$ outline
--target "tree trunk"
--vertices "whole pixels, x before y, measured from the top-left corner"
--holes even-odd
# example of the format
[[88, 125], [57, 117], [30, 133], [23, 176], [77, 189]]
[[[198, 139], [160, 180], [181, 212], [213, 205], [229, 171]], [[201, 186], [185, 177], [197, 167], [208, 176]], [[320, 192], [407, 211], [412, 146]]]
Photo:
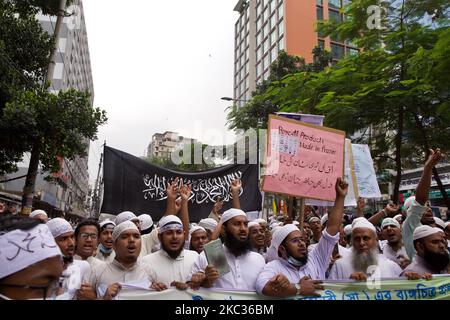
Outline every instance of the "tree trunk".
[[31, 213], [34, 194], [36, 178], [39, 164], [40, 147], [40, 142], [36, 141], [33, 146], [31, 153], [30, 162], [23, 191], [22, 200], [22, 209], [21, 213], [24, 215], [28, 215]]
[[396, 136], [396, 153], [395, 157], [396, 167], [396, 177], [394, 191], [394, 196], [393, 200], [395, 204], [398, 204], [399, 196], [399, 191], [401, 179], [402, 170], [401, 151], [402, 140], [403, 132], [404, 114], [404, 110], [403, 106], [400, 106], [398, 112], [398, 130]]

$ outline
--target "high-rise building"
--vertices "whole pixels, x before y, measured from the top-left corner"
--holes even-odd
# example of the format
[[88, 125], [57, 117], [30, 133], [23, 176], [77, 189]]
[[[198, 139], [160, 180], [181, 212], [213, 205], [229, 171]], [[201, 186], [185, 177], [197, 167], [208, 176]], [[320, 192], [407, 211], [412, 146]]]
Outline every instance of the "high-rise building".
[[351, 0], [239, 0], [234, 9], [240, 14], [235, 26], [235, 46], [234, 85], [234, 97], [237, 101], [237, 106], [242, 106], [245, 100], [251, 99], [251, 92], [256, 89], [256, 84], [269, 77], [269, 68], [271, 64], [278, 56], [279, 51], [284, 50], [290, 55], [303, 56], [308, 64], [313, 61], [312, 49], [319, 45], [332, 52], [334, 61], [341, 59], [347, 54], [357, 54], [357, 48], [344, 42], [328, 37], [324, 38], [316, 30], [317, 20], [326, 20], [331, 19], [340, 20], [345, 19], [339, 10]]
[[[57, 53], [55, 59], [56, 63], [52, 79], [51, 91], [55, 93], [61, 90], [72, 88], [83, 91], [89, 91], [91, 95], [91, 106], [94, 99], [94, 91], [86, 27], [82, 1], [74, 0], [72, 5], [65, 10], [73, 14], [64, 18], [61, 27]], [[88, 156], [84, 158], [77, 158], [72, 161], [60, 158], [61, 171], [53, 176], [56, 182], [47, 182], [42, 178], [49, 173], [39, 173], [35, 185], [35, 193], [46, 203], [66, 213], [81, 216], [88, 216], [87, 203], [86, 203], [89, 190], [88, 161]], [[39, 13], [36, 17], [45, 31], [52, 35], [55, 29], [56, 21], [56, 16], [47, 16]], [[21, 179], [4, 185], [4, 189], [17, 194], [21, 193], [25, 179]], [[19, 171], [11, 176], [16, 176], [20, 173], [26, 173], [27, 169], [25, 165], [19, 167]], [[89, 152], [89, 141], [85, 141], [87, 148], [85, 152]]]
[[178, 149], [183, 149], [183, 146], [187, 144], [190, 145], [197, 142], [197, 140], [180, 136], [177, 132], [166, 131], [164, 134], [157, 133], [152, 136], [152, 140], [149, 145], [147, 151], [147, 157], [168, 158], [171, 156], [172, 152]]

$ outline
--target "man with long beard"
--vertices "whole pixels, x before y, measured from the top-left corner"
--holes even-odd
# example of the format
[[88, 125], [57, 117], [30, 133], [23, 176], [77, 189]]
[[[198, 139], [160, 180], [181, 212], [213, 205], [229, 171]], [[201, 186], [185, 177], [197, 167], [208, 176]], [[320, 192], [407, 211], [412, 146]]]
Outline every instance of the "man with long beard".
[[158, 236], [161, 244], [161, 250], [157, 251], [146, 256], [141, 261], [152, 282], [152, 288], [158, 291], [164, 290], [174, 285], [177, 289], [187, 289], [186, 282], [193, 266], [199, 254], [196, 251], [184, 249], [185, 241], [185, 236], [182, 221], [177, 216], [171, 215], [166, 215], [159, 222], [159, 232]]
[[364, 281], [370, 276], [380, 278], [396, 278], [401, 274], [402, 270], [399, 265], [379, 253], [378, 244], [375, 226], [365, 218], [361, 217], [355, 219], [352, 224], [352, 250], [349, 255], [335, 262], [331, 270], [329, 279], [351, 279]]
[[248, 290], [254, 291], [256, 288], [256, 280], [259, 273], [263, 268], [265, 264], [264, 258], [259, 254], [252, 251], [249, 238], [248, 221], [246, 214], [240, 209], [233, 208], [224, 212], [221, 219], [221, 234], [224, 240], [223, 246], [228, 264], [231, 271], [221, 276], [218, 271], [213, 265], [209, 265], [204, 252], [201, 253], [192, 270], [191, 282], [195, 286], [211, 287], [227, 289]]
[[405, 270], [405, 272], [414, 272], [420, 275], [433, 274], [443, 274], [448, 273], [448, 269], [450, 260], [447, 248], [447, 243], [444, 232], [439, 228], [425, 225], [417, 228], [416, 229], [413, 236], [415, 249], [417, 253], [413, 261]]
[[268, 252], [268, 260], [271, 260], [264, 268], [258, 277], [256, 288], [258, 293], [269, 296], [282, 297], [299, 295], [308, 296], [318, 295], [315, 291], [323, 288], [317, 279], [325, 279], [325, 273], [331, 260], [333, 249], [338, 242], [340, 236], [339, 232], [341, 224], [344, 206], [344, 201], [348, 188], [348, 184], [338, 178], [336, 182], [336, 197], [335, 204], [329, 216], [326, 228], [323, 232], [318, 243], [309, 255], [300, 230], [295, 225], [289, 224], [282, 227], [276, 231], [273, 236], [272, 244]]

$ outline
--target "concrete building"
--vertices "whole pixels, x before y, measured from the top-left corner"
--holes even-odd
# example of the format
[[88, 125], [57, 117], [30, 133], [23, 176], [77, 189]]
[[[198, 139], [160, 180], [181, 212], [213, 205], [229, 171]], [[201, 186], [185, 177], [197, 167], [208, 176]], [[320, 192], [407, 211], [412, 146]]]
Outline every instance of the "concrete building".
[[152, 136], [152, 140], [149, 145], [147, 151], [147, 157], [169, 158], [172, 152], [179, 148], [183, 149], [183, 145], [195, 143], [197, 142], [197, 140], [181, 136], [175, 132], [167, 131], [164, 133], [157, 133]]
[[[315, 31], [317, 21], [331, 19], [343, 20], [343, 16], [339, 11], [349, 0], [239, 0], [233, 10], [239, 12], [239, 17], [235, 25], [234, 98], [238, 100], [250, 100], [252, 91], [256, 90], [256, 84], [269, 77], [269, 66], [277, 58], [279, 51], [284, 50], [289, 54], [303, 57], [309, 64], [313, 59], [312, 52], [313, 48], [319, 45], [332, 52], [335, 62], [348, 54], [357, 54], [358, 50], [354, 46], [341, 42], [336, 39], [324, 38]], [[245, 101], [237, 101], [237, 106], [242, 106]]]
[[[93, 104], [94, 96], [93, 82], [87, 35], [82, 0], [75, 0], [71, 6], [65, 10], [74, 14], [64, 18], [61, 28], [57, 54], [55, 59], [56, 63], [52, 81], [51, 92], [56, 92], [73, 88], [79, 90], [91, 92], [91, 104]], [[77, 158], [72, 161], [65, 159], [59, 159], [62, 169], [58, 174], [52, 175], [56, 182], [47, 182], [42, 178], [49, 174], [39, 174], [36, 180], [35, 194], [40, 196], [41, 200], [65, 212], [81, 216], [87, 216], [87, 196], [89, 191], [88, 156], [84, 158]], [[51, 34], [55, 32], [56, 17], [39, 14], [36, 17], [40, 22], [44, 30]], [[21, 179], [14, 182], [5, 183], [2, 188], [8, 192], [21, 193], [26, 179]], [[26, 174], [28, 162], [20, 166], [19, 171], [8, 176], [15, 177]], [[85, 141], [89, 153], [89, 141]]]

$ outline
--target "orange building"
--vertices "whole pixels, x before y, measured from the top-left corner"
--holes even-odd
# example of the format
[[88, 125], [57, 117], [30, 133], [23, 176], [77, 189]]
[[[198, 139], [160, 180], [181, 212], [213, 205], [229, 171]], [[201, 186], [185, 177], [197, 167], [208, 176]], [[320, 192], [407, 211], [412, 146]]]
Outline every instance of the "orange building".
[[251, 98], [251, 92], [255, 90], [256, 84], [268, 78], [270, 64], [277, 58], [279, 50], [285, 50], [288, 54], [304, 57], [307, 63], [313, 62], [312, 50], [315, 46], [320, 45], [333, 53], [333, 59], [336, 61], [348, 54], [358, 53], [357, 49], [342, 42], [337, 39], [323, 38], [315, 31], [318, 20], [329, 19], [343, 20], [343, 16], [340, 12], [341, 8], [350, 0], [239, 0], [234, 9], [241, 14], [235, 25], [234, 97], [237, 101], [237, 105], [241, 106]]

